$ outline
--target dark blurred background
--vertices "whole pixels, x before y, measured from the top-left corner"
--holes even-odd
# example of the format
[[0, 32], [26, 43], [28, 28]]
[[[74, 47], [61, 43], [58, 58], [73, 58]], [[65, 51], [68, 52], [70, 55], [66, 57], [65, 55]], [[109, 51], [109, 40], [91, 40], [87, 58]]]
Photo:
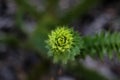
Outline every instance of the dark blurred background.
[[103, 61], [100, 60], [95, 58], [92, 58], [88, 55], [86, 55], [85, 59], [77, 59], [78, 62], [74, 63], [70, 63], [66, 65], [62, 66], [59, 64], [54, 64], [50, 59], [46, 57], [47, 50], [45, 49], [45, 45], [44, 41], [47, 39], [47, 35], [49, 34], [51, 30], [55, 29], [58, 26], [62, 26], [67, 25], [74, 28], [77, 31], [83, 36], [87, 35], [92, 36], [101, 32], [108, 32], [106, 31], [115, 32], [119, 32], [120, 30], [120, 0], [0, 0], [0, 80], [120, 80], [120, 62], [119, 60], [115, 58], [111, 60], [110, 60], [105, 56]]

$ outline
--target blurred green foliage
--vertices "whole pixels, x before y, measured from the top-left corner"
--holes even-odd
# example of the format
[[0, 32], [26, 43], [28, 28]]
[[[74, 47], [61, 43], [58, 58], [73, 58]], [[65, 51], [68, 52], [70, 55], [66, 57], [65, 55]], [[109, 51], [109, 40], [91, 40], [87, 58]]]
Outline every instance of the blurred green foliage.
[[104, 57], [102, 56], [107, 55], [108, 55], [109, 59], [113, 59], [113, 55], [114, 51], [116, 54], [116, 58], [120, 58], [120, 53], [119, 55], [120, 51], [120, 48], [119, 50], [120, 44], [120, 33], [118, 32], [111, 33], [109, 32], [103, 33], [102, 31], [102, 33], [94, 35], [95, 36], [87, 36], [83, 38], [84, 42], [84, 48], [82, 53], [84, 56], [88, 54], [89, 55], [92, 57], [98, 57], [102, 60]]
[[[60, 16], [58, 11], [57, 13], [57, 9], [59, 1], [60, 0], [45, 0], [45, 11], [40, 11], [36, 9], [36, 7], [30, 4], [29, 5], [29, 0], [15, 0], [15, 1], [17, 5], [18, 9], [16, 13], [16, 25], [19, 29], [23, 29], [21, 28], [26, 26], [23, 26], [24, 19], [22, 18], [26, 15], [32, 16], [31, 17], [37, 22], [37, 26], [36, 26], [34, 31], [30, 34], [28, 34], [28, 38], [26, 42], [22, 43], [16, 38], [12, 37], [8, 38], [0, 39], [1, 41], [5, 41], [10, 43], [13, 44], [18, 44], [19, 42], [25, 46], [34, 48], [40, 52], [42, 56], [46, 57], [47, 50], [45, 47], [45, 39], [46, 41], [48, 37], [47, 37], [51, 30], [55, 28], [60, 25], [60, 26], [67, 25], [68, 25], [73, 21], [78, 18], [79, 18], [90, 9], [95, 6], [100, 2], [103, 0], [82, 0], [82, 3], [80, 3], [77, 5], [69, 9], [61, 16]], [[74, 67], [72, 63], [67, 67], [68, 71], [73, 72], [77, 77], [82, 78], [80, 77], [82, 76], [84, 80], [108, 80], [106, 79], [105, 79], [101, 76], [96, 73], [97, 72], [87, 70], [87, 69], [80, 65], [79, 64], [81, 63], [74, 63], [75, 65]], [[83, 53], [91, 52], [90, 56], [91, 55], [94, 56], [95, 52], [102, 50], [100, 49], [95, 47], [101, 46], [99, 47], [101, 48], [105, 48], [106, 46], [105, 42], [103, 41], [106, 41], [106, 37], [103, 36], [99, 37], [98, 38], [97, 36], [93, 38], [91, 37], [84, 38], [85, 42], [85, 49], [83, 49]], [[39, 80], [39, 75], [40, 75], [46, 71], [46, 64], [42, 64], [44, 65], [38, 65], [36, 69], [35, 67], [32, 72], [29, 76], [28, 79], [31, 80]], [[108, 41], [108, 47], [111, 46], [113, 46], [109, 48], [111, 49], [112, 48], [116, 49], [115, 46], [120, 46], [119, 45], [119, 44], [117, 45], [117, 42], [112, 42], [114, 38], [114, 35], [110, 36], [108, 35], [107, 39], [108, 38], [110, 38], [110, 41]], [[118, 44], [119, 42], [119, 35], [115, 34], [116, 35], [118, 39], [117, 38]], [[103, 53], [104, 53], [104, 49], [102, 49]], [[95, 43], [92, 44], [93, 40]], [[101, 57], [101, 52], [100, 55]], [[110, 56], [111, 58], [111, 53]], [[110, 46], [109, 44], [110, 42]], [[81, 76], [79, 76], [80, 74]], [[118, 48], [117, 49], [118, 51]], [[94, 50], [95, 49], [97, 50]]]
[[78, 80], [108, 80], [108, 79], [101, 75], [97, 72], [89, 69], [86, 69], [83, 65], [79, 64], [79, 61], [74, 62], [71, 66], [71, 64], [68, 64], [66, 68], [67, 70], [74, 74], [74, 76], [78, 77]]

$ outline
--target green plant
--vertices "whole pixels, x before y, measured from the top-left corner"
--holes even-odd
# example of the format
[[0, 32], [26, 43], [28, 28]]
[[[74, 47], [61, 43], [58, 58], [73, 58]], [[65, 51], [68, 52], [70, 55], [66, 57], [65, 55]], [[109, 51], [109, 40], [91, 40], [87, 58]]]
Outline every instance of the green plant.
[[52, 31], [50, 35], [49, 34], [49, 39], [47, 41], [47, 48], [49, 51], [48, 50], [48, 55], [53, 57], [54, 62], [58, 62], [60, 61], [64, 63], [67, 63], [67, 61], [74, 60], [76, 56], [80, 54], [80, 58], [81, 56], [82, 58], [86, 56], [87, 55], [91, 55], [89, 56], [95, 57], [97, 56], [101, 58], [101, 59], [105, 56], [103, 55], [108, 55], [108, 56], [111, 60], [113, 57], [113, 52], [116, 52], [117, 57], [120, 57], [120, 48], [119, 50], [120, 44], [120, 34], [116, 32], [111, 34], [109, 33], [111, 32], [97, 34], [94, 36], [86, 36], [82, 37], [76, 32], [72, 29], [65, 27], [58, 27], [56, 30]]
[[89, 55], [93, 57], [97, 56], [101, 59], [103, 59], [104, 55], [107, 55], [111, 60], [113, 57], [113, 53], [116, 53], [117, 58], [119, 58], [120, 56], [120, 33], [116, 32], [112, 33], [108, 32], [104, 33], [102, 31], [102, 33], [94, 35], [95, 36], [87, 36], [83, 38], [83, 39], [85, 43], [84, 44], [84, 48], [82, 54], [83, 52], [84, 56], [88, 54]]
[[66, 62], [69, 60], [74, 60], [75, 56], [80, 54], [80, 49], [82, 48], [83, 42], [81, 38], [78, 33], [73, 30], [74, 29], [68, 28], [64, 26], [65, 27], [59, 27], [53, 31], [51, 33], [48, 37], [50, 38], [46, 41], [47, 45], [46, 48], [49, 50], [48, 53], [49, 56], [53, 57], [54, 62], [68, 63]]

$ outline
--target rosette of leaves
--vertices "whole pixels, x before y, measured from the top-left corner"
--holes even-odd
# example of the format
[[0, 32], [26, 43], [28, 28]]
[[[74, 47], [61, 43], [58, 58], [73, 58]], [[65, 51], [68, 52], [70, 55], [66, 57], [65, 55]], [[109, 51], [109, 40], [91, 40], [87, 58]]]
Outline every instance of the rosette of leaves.
[[56, 63], [60, 62], [61, 63], [65, 63], [63, 64], [67, 63], [67, 62], [75, 59], [75, 55], [76, 56], [80, 54], [80, 49], [82, 48], [83, 42], [79, 34], [71, 28], [69, 28], [65, 26], [63, 27], [56, 27], [58, 28], [53, 31], [51, 31], [51, 32], [48, 36], [48, 40], [46, 41], [47, 45], [46, 43], [47, 46], [46, 47], [48, 50], [48, 56], [52, 57], [54, 62]]

